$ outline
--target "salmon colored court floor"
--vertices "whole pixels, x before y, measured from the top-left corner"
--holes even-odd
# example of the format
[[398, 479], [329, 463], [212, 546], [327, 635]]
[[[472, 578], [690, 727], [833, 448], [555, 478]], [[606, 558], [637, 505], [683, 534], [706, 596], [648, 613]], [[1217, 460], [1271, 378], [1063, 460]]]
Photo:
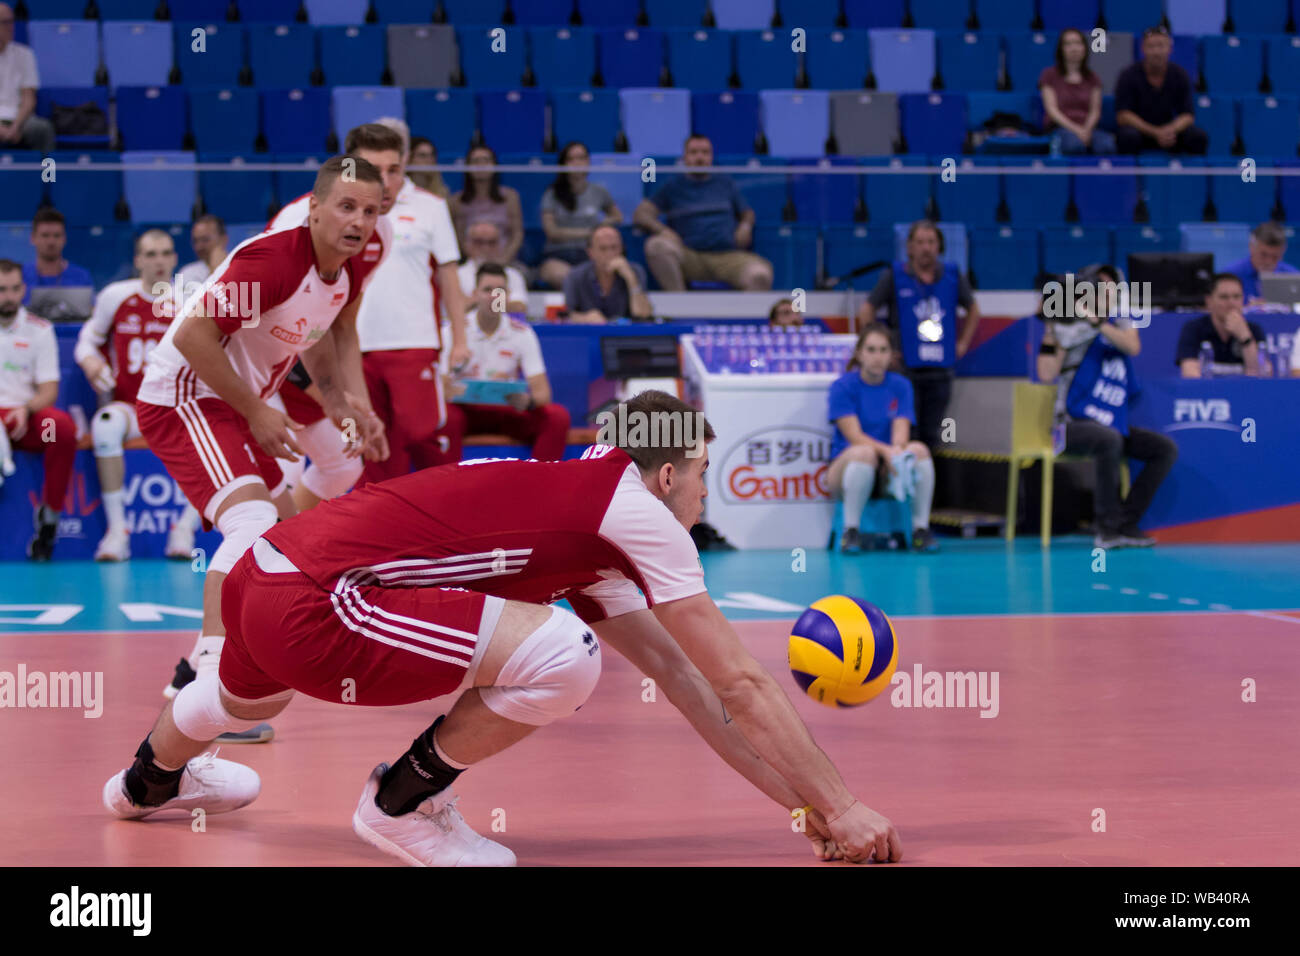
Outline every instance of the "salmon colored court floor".
[[[1099, 572], [1088, 541], [1060, 538], [1049, 552], [1030, 542], [946, 541], [939, 555], [754, 552], [703, 555], [707, 582], [747, 646], [773, 672], [854, 793], [899, 827], [907, 866], [1296, 865], [1300, 856], [1300, 595], [1300, 545], [1164, 546], [1144, 552], [1112, 552]], [[370, 768], [398, 756], [446, 704], [365, 710], [298, 697], [277, 720], [272, 744], [224, 748], [221, 756], [248, 763], [262, 775], [262, 796], [241, 811], [207, 817], [205, 832], [194, 832], [188, 815], [133, 823], [112, 820], [99, 804], [103, 781], [127, 763], [157, 714], [172, 665], [192, 647], [201, 583], [185, 564], [142, 561], [123, 566], [0, 564], [0, 673], [102, 672], [102, 715], [87, 718], [83, 708], [0, 708], [0, 805], [25, 811], [0, 815], [0, 865], [395, 865], [352, 835], [350, 817]], [[468, 823], [514, 850], [521, 865], [832, 865], [816, 861], [786, 814], [715, 756], [660, 693], [650, 696], [640, 674], [613, 651], [605, 651], [602, 681], [582, 710], [467, 772], [455, 785]], [[784, 646], [793, 620], [805, 605], [832, 592], [852, 594], [879, 604], [894, 619], [902, 675], [975, 673], [978, 699], [926, 707], [919, 691], [901, 683], [862, 708], [834, 711], [802, 697], [787, 671]], [[33, 812], [33, 780], [43, 796]]]

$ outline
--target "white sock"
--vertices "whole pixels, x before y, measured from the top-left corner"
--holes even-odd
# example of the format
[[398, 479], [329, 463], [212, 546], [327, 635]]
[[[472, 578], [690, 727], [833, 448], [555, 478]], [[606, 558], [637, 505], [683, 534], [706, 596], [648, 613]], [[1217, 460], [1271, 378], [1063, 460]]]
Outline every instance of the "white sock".
[[914, 529], [928, 528], [930, 521], [930, 514], [935, 485], [935, 472], [933, 459], [927, 458], [915, 463], [916, 486], [912, 501], [912, 519]]
[[200, 522], [200, 515], [192, 504], [187, 504], [182, 515], [177, 519], [176, 524], [187, 529], [192, 532], [196, 531]]
[[125, 527], [124, 498], [124, 492], [121, 488], [116, 491], [102, 491], [101, 494], [109, 531]]
[[843, 492], [844, 530], [859, 528], [862, 513], [873, 489], [876, 473], [875, 468], [862, 462], [854, 461], [848, 463], [845, 468], [842, 482]]

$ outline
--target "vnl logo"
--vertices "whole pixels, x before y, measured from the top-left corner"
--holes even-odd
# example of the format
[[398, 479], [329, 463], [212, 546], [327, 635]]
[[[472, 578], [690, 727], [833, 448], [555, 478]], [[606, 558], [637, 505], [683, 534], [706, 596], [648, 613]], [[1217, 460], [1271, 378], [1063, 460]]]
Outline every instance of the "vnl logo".
[[50, 925], [56, 927], [130, 927], [134, 936], [148, 936], [151, 931], [151, 915], [152, 901], [150, 893], [82, 893], [75, 884], [68, 893], [56, 893], [51, 898]]
[[1198, 429], [1221, 430], [1236, 433], [1240, 433], [1240, 426], [1232, 421], [1232, 415], [1229, 401], [1225, 399], [1175, 399], [1173, 413], [1174, 424], [1164, 427], [1166, 432]]

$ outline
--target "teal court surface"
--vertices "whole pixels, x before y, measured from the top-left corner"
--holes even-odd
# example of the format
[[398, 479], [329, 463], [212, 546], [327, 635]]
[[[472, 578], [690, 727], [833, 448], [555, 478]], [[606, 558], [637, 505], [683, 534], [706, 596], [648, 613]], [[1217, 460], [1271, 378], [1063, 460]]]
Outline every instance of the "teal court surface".
[[[894, 822], [904, 842], [904, 865], [1294, 865], [1300, 857], [1300, 544], [1192, 546], [1095, 552], [1090, 539], [1066, 536], [1044, 551], [1035, 540], [943, 539], [940, 554], [840, 554], [824, 550], [705, 553], [708, 588], [749, 649], [775, 676], [855, 796]], [[202, 578], [183, 563], [136, 561], [126, 564], [0, 564], [0, 674], [73, 671], [103, 675], [98, 717], [72, 707], [0, 707], [0, 760], [19, 771], [0, 778], [0, 802], [30, 807], [30, 780], [45, 780], [42, 813], [0, 816], [0, 864], [125, 865], [387, 865], [351, 833], [350, 816], [370, 768], [393, 759], [447, 702], [369, 710], [298, 697], [275, 722], [275, 741], [221, 752], [258, 770], [263, 794], [242, 811], [209, 818], [205, 833], [193, 833], [188, 817], [127, 824], [107, 817], [99, 789], [131, 756], [156, 717], [173, 664], [194, 644]], [[582, 711], [472, 769], [456, 782], [466, 820], [515, 851], [522, 865], [846, 865], [817, 863], [783, 811], [722, 762], [633, 667], [609, 650], [600, 684]], [[786, 637], [800, 610], [835, 592], [870, 600], [892, 616], [899, 643], [898, 685], [861, 708], [831, 711], [802, 696], [785, 666]], [[979, 695], [921, 694], [931, 675], [975, 674]]]

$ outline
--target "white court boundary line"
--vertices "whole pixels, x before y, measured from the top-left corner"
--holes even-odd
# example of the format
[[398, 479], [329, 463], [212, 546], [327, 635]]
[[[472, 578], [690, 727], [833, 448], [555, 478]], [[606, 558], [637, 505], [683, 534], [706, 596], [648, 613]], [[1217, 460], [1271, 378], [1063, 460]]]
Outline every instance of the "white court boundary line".
[[1293, 624], [1300, 625], [1300, 617], [1290, 617], [1279, 614], [1266, 611], [1248, 610], [1250, 611], [1243, 612], [1251, 616], [1273, 620], [1283, 621]]

